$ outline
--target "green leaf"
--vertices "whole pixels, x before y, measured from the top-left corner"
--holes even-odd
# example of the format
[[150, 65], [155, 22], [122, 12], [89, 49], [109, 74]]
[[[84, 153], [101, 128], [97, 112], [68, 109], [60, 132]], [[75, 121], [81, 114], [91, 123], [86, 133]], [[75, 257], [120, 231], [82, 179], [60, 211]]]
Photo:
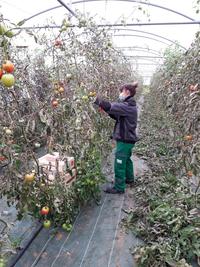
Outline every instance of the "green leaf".
[[20, 153], [22, 150], [21, 146], [16, 144], [15, 143], [12, 147], [15, 151], [16, 153]]
[[191, 227], [190, 225], [186, 227], [181, 230], [181, 237], [182, 237], [186, 238], [190, 236], [191, 234], [196, 232], [196, 227], [192, 226]]
[[25, 19], [17, 23], [17, 26], [21, 26], [27, 21]]
[[19, 171], [21, 165], [21, 161], [17, 159], [15, 162], [16, 169]]
[[194, 244], [195, 250], [194, 249], [194, 254], [198, 256], [199, 258], [200, 256], [200, 244], [199, 243], [197, 244], [198, 243]]

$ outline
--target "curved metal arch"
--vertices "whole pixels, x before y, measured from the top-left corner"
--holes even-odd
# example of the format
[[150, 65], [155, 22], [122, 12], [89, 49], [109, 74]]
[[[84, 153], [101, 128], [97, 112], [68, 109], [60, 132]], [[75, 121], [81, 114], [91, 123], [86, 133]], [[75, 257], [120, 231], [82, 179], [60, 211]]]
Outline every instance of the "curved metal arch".
[[156, 50], [140, 46], [136, 47], [138, 46], [116, 46], [118, 47], [114, 47], [114, 49], [124, 51], [132, 51], [130, 52], [138, 51], [151, 54], [152, 55], [158, 56], [162, 56], [164, 55]]
[[124, 29], [116, 28], [118, 29], [114, 28], [116, 29], [108, 29], [111, 30], [115, 31], [113, 30], [126, 31], [132, 31], [142, 33], [149, 34], [149, 35], [157, 37], [172, 43], [177, 45], [185, 50], [187, 50], [186, 48], [172, 40], [167, 38], [160, 35], [145, 31], [138, 30], [132, 29], [128, 29], [122, 28]]
[[155, 58], [156, 59], [162, 59], [162, 57], [158, 57], [148, 56], [140, 56], [126, 55], [130, 57], [130, 58], [134, 58], [138, 60], [145, 58], [144, 59], [154, 58], [153, 59]]
[[[141, 1], [133, 0], [108, 0], [106, 1], [111, 1], [134, 2], [140, 4], [148, 5], [162, 9], [163, 9], [176, 14], [186, 18], [190, 20], [190, 21], [194, 21], [196, 20], [184, 14], [179, 12], [172, 9], [166, 8], [166, 7], [154, 4]], [[29, 17], [22, 20], [23, 24], [24, 23], [38, 16], [51, 11], [59, 8], [63, 7], [62, 5], [59, 5], [55, 6], [39, 12]], [[78, 4], [86, 2], [99, 1], [105, 1], [103, 0], [80, 0], [72, 2], [72, 4]]]
[[115, 47], [115, 49], [119, 49], [120, 50], [121, 48], [122, 52], [124, 50], [137, 51], [141, 51], [143, 52], [152, 54], [157, 55], [162, 55], [161, 53], [156, 50], [143, 47], [138, 47], [131, 46], [127, 47]]
[[155, 53], [150, 51], [146, 51], [139, 49], [137, 49], [133, 50], [120, 48], [119, 50], [123, 52], [123, 53], [128, 51], [133, 52], [138, 52], [136, 53], [141, 52], [139, 53], [143, 52], [141, 53], [147, 53], [147, 55], [161, 56], [161, 54]]
[[128, 55], [129, 57], [134, 58], [140, 59], [141, 58], [146, 58], [144, 59], [149, 58], [153, 58], [158, 59], [156, 58], [161, 59], [165, 58], [164, 57], [158, 56], [151, 56], [137, 55]]
[[143, 66], [141, 65], [148, 66], [157, 66], [159, 64], [157, 63], [140, 63], [142, 62], [138, 63], [138, 65], [140, 65]]
[[[194, 21], [196, 20], [186, 15], [172, 9], [159, 5], [148, 2], [141, 1], [135, 0], [106, 0], [110, 2], [111, 1], [117, 1], [121, 2], [119, 1], [126, 2], [134, 2], [140, 4], [142, 4], [155, 7], [158, 8], [163, 9], [176, 14], [177, 15], [179, 15], [188, 19], [192, 21]], [[72, 4], [77, 4], [87, 2], [97, 2], [106, 1], [104, 0], [76, 0], [78, 1], [73, 1]]]
[[138, 56], [134, 55], [136, 56], [132, 55], [129, 55], [123, 54], [123, 56], [131, 58], [136, 58], [138, 60], [147, 61], [145, 60], [149, 61], [153, 61], [159, 64], [158, 60], [163, 59], [161, 57], [157, 57], [157, 58], [152, 56], [148, 57], [143, 56], [143, 57]]
[[155, 38], [141, 35], [127, 34], [115, 34], [112, 36], [118, 36], [127, 37], [125, 36], [129, 37], [133, 37], [131, 36], [135, 37], [139, 37], [148, 39], [156, 41], [166, 45], [168, 46], [170, 45], [162, 41]]
[[[147, 47], [139, 46], [128, 46], [126, 47], [122, 47], [125, 48], [131, 48], [129, 49], [133, 48], [133, 49], [135, 48], [138, 49], [136, 48], [140, 49], [152, 51], [159, 54], [163, 54], [157, 50]], [[121, 47], [117, 47], [115, 48], [119, 48]]]
[[[148, 62], [150, 61], [150, 62], [153, 62], [159, 65], [159, 64], [162, 64], [162, 63], [160, 63], [157, 61], [156, 60], [150, 59], [149, 58], [146, 59], [146, 58], [144, 58], [139, 60], [147, 61]], [[124, 55], [125, 57], [127, 57], [127, 58], [131, 58], [136, 61], [136, 59], [133, 58], [127, 55]], [[141, 64], [139, 62], [136, 63]], [[138, 60], [138, 59], [137, 60]]]

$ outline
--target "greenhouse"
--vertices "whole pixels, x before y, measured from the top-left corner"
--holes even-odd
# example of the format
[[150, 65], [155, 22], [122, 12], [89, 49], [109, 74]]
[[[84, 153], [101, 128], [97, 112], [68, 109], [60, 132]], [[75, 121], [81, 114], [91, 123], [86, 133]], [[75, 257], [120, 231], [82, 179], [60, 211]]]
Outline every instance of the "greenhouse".
[[200, 1], [161, 0], [77, 0], [73, 1], [59, 0], [30, 1], [20, 0], [0, 0], [0, 157], [0, 267], [196, 267], [200, 266], [200, 63]]

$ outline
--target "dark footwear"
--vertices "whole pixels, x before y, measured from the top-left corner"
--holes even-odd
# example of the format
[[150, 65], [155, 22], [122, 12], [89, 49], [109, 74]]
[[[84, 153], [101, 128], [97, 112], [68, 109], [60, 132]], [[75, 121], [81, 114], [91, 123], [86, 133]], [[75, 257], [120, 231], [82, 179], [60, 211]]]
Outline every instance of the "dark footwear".
[[106, 188], [104, 191], [104, 192], [112, 194], [122, 194], [125, 192], [123, 191], [118, 190], [113, 187], [110, 188]]
[[126, 182], [125, 180], [126, 184], [130, 185], [134, 185], [135, 181], [133, 180], [126, 180]]

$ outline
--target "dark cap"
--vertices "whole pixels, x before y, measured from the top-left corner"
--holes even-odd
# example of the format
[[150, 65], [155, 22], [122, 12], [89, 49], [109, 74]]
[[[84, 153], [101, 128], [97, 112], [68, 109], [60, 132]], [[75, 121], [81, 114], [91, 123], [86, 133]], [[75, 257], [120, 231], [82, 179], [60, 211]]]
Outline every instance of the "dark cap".
[[136, 89], [138, 86], [138, 82], [135, 82], [131, 84], [124, 84], [120, 89], [121, 92], [125, 89], [129, 91], [131, 96], [134, 96], [136, 93]]

